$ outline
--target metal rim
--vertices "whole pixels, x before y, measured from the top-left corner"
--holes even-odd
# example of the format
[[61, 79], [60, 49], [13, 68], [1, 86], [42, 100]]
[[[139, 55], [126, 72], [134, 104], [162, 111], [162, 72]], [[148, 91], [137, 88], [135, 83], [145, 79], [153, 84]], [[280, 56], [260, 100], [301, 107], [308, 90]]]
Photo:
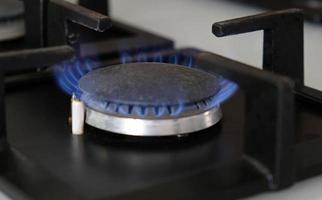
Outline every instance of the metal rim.
[[157, 136], [169, 136], [186, 134], [203, 130], [212, 126], [216, 124], [220, 121], [222, 117], [222, 113], [220, 107], [215, 107], [207, 111], [200, 113], [188, 116], [173, 118], [151, 119], [130, 118], [126, 117], [122, 117], [114, 115], [110, 115], [99, 112], [87, 107], [86, 110], [86, 123], [96, 128], [107, 131], [124, 135], [152, 137]]

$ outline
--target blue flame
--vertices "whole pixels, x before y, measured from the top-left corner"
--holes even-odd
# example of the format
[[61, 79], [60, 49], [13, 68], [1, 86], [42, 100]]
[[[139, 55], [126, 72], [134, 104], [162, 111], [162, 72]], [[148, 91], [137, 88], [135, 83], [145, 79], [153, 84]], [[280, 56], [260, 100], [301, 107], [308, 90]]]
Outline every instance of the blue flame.
[[205, 100], [198, 102], [189, 104], [185, 104], [183, 100], [178, 101], [176, 105], [162, 105], [156, 106], [142, 105], [120, 104], [106, 101], [105, 99], [99, 99], [98, 97], [85, 93], [82, 94], [81, 98], [84, 103], [85, 101], [87, 105], [92, 108], [107, 113], [121, 114], [122, 116], [135, 115], [133, 116], [144, 117], [151, 116], [161, 118], [167, 116], [177, 117], [186, 112], [198, 110], [202, 111], [206, 111], [215, 107], [219, 106], [234, 95], [238, 88], [237, 84], [234, 83], [225, 79], [221, 78], [220, 81], [220, 85], [221, 89], [216, 95]]
[[237, 84], [233, 82], [223, 78], [221, 78], [220, 81], [220, 88], [221, 88], [219, 92], [212, 98], [211, 97], [210, 104], [212, 106], [218, 106], [225, 102], [225, 101], [229, 99], [235, 94], [238, 89], [239, 88]]
[[89, 72], [95, 69], [94, 61], [88, 59], [82, 60], [84, 59], [72, 59], [74, 60], [67, 61], [61, 64], [55, 66], [54, 69], [56, 81], [57, 83], [63, 91], [70, 95], [74, 94], [79, 97], [81, 94], [81, 92], [79, 88], [78, 83], [81, 77], [82, 77]]
[[163, 55], [162, 57], [161, 53], [156, 53], [153, 58], [153, 62], [162, 63], [163, 61]]
[[173, 64], [179, 64], [179, 62], [178, 55], [173, 55], [171, 56], [170, 57], [170, 63]]
[[121, 63], [125, 64], [126, 63], [131, 63], [132, 62], [132, 58], [130, 54], [126, 52], [122, 52], [124, 53], [121, 53], [120, 59], [121, 57]]
[[140, 117], [146, 117], [151, 116], [155, 117], [160, 118], [167, 116], [177, 117], [186, 112], [198, 110], [202, 111], [206, 111], [215, 107], [219, 106], [227, 100], [231, 98], [236, 92], [238, 88], [237, 84], [233, 82], [223, 78], [219, 78], [220, 87], [220, 91], [214, 96], [202, 101], [194, 103], [188, 104], [184, 104], [184, 97], [178, 101], [176, 105], [160, 105], [158, 106], [140, 105], [120, 104], [106, 101], [106, 100], [98, 98], [89, 94], [83, 93], [81, 99], [90, 107], [101, 111], [106, 113], [110, 113], [119, 114], [123, 116], [127, 116], [132, 115]]
[[141, 53], [137, 55], [137, 61], [140, 62], [147, 62], [147, 55], [145, 53]]
[[[207, 110], [220, 105], [230, 98], [238, 89], [238, 84], [223, 78], [219, 78], [220, 90], [215, 96], [205, 100], [188, 105], [184, 103], [185, 101], [183, 96], [180, 101], [179, 99], [176, 105], [142, 106], [144, 105], [131, 105], [119, 104], [98, 99], [88, 94], [84, 94], [80, 90], [78, 83], [81, 78], [89, 72], [95, 70], [98, 65], [97, 62], [89, 59], [83, 59], [77, 58], [59, 65], [55, 66], [55, 75], [57, 83], [66, 93], [70, 95], [74, 94], [78, 97], [90, 107], [95, 108], [103, 112], [112, 113], [118, 113], [122, 115], [134, 115], [142, 117], [151, 116], [159, 117], [170, 116], [178, 116], [181, 114], [190, 110]], [[128, 63], [143, 62], [152, 62], [176, 64], [192, 68], [197, 67], [195, 64], [194, 54], [183, 54], [179, 52], [174, 53], [164, 54], [159, 52], [153, 53], [137, 52], [139, 53], [122, 52], [120, 55], [120, 62], [124, 64]]]

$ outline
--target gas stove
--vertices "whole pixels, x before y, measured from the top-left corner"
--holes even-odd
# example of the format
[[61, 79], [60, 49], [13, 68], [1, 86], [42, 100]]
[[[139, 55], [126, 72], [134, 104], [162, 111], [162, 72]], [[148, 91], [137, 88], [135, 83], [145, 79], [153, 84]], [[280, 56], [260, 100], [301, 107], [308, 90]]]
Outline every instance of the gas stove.
[[263, 70], [196, 48], [175, 49], [171, 40], [115, 21], [107, 16], [109, 5], [104, 1], [80, 1], [78, 5], [59, 0], [43, 1], [24, 1], [26, 30], [25, 36], [1, 43], [0, 64], [3, 68], [1, 90], [1, 154], [3, 162], [0, 182], [1, 190], [12, 199], [190, 199], [204, 198], [236, 199], [268, 191], [275, 191], [291, 187], [296, 182], [322, 173], [322, 160], [318, 152], [322, 150], [320, 135], [322, 114], [319, 109], [322, 102], [322, 92], [304, 85], [303, 42], [303, 14], [301, 10], [293, 9], [272, 12], [215, 23], [212, 26], [212, 33], [218, 37], [264, 30], [264, 59]]

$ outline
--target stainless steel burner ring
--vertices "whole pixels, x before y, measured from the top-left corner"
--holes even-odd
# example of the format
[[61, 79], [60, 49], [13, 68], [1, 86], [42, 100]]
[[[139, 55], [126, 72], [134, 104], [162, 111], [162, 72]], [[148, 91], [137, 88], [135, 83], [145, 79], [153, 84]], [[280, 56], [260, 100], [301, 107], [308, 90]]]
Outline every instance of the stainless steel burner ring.
[[222, 117], [222, 113], [220, 107], [214, 107], [207, 111], [185, 116], [175, 117], [162, 118], [158, 119], [138, 118], [132, 118], [114, 115], [111, 115], [99, 112], [87, 107], [86, 110], [86, 123], [96, 128], [103, 130], [121, 134], [125, 135], [138, 136], [146, 136], [150, 137], [159, 136], [167, 136], [180, 135], [199, 131], [210, 127], [216, 124], [220, 121]]

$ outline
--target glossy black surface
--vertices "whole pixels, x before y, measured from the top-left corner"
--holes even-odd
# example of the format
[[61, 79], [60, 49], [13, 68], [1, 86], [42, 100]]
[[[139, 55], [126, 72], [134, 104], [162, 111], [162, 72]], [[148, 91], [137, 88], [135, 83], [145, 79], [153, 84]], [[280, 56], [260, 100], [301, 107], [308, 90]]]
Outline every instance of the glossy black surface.
[[[203, 192], [206, 199], [211, 199], [215, 196], [224, 199], [232, 199], [267, 190], [266, 180], [259, 174], [242, 158], [243, 144], [242, 133], [244, 120], [243, 95], [238, 92], [233, 98], [223, 105], [224, 118], [221, 124], [198, 134], [194, 134], [184, 138], [145, 139], [119, 136], [87, 127], [85, 136], [72, 136], [68, 122], [70, 98], [58, 90], [54, 84], [46, 84], [9, 92], [6, 98], [7, 102], [8, 132], [9, 141], [14, 151], [9, 163], [9, 169], [5, 170], [5, 176], [10, 182], [23, 189], [24, 194], [33, 196], [33, 199], [53, 199], [57, 198], [66, 199], [78, 197], [85, 199], [149, 199], [152, 195], [154, 199], [193, 199], [199, 192]], [[301, 103], [296, 116], [301, 123], [297, 123], [298, 137], [296, 149], [298, 154], [297, 164], [297, 174], [300, 179], [308, 176], [307, 167], [311, 167], [307, 162], [308, 147], [305, 143], [309, 141], [316, 142], [322, 131], [322, 125], [312, 122], [321, 120], [322, 116], [308, 108], [305, 103]], [[53, 190], [60, 191], [50, 198], [49, 193]], [[309, 173], [314, 175], [320, 172], [319, 168]], [[321, 166], [322, 162], [313, 159], [316, 165]]]
[[[81, 195], [90, 199], [97, 199], [135, 191], [202, 171], [207, 168], [241, 160], [242, 141], [241, 137], [243, 108], [237, 102], [239, 95], [233, 98], [224, 108], [225, 117], [221, 126], [210, 129], [204, 133], [184, 138], [169, 138], [158, 141], [143, 141], [136, 143], [131, 142], [134, 138], [118, 138], [112, 135], [108, 136], [93, 129], [88, 129], [85, 137], [72, 136], [68, 122], [69, 108], [70, 99], [54, 86], [50, 85], [43, 85], [8, 94], [7, 99], [8, 134], [10, 145], [21, 152], [33, 162], [44, 168], [57, 179], [67, 184]], [[235, 177], [224, 184], [231, 184], [238, 181], [240, 177]], [[199, 179], [194, 186], [201, 184]], [[155, 145], [141, 145], [146, 143]]]

